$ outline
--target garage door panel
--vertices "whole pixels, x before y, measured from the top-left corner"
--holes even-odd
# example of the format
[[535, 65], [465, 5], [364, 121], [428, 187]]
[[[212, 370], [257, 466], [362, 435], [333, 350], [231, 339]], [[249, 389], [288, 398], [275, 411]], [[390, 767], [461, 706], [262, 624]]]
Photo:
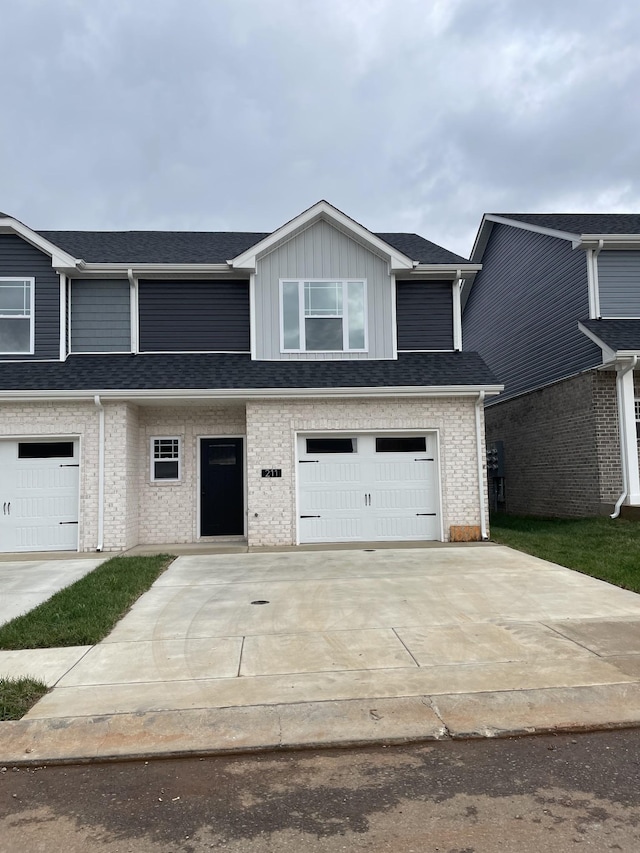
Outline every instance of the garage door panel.
[[353, 454], [306, 454], [306, 437], [299, 437], [300, 462], [298, 467], [299, 489], [299, 537], [301, 542], [438, 539], [440, 534], [438, 485], [435, 458], [436, 441], [432, 434], [425, 437], [426, 451], [396, 452], [377, 451], [375, 435], [359, 435], [352, 445], [358, 450]]
[[387, 514], [383, 516], [377, 514], [374, 518], [374, 539], [379, 541], [390, 540], [425, 540], [438, 538], [438, 528], [437, 519], [433, 517], [425, 517]]
[[309, 543], [320, 542], [339, 542], [362, 541], [364, 537], [363, 519], [360, 513], [353, 512], [339, 517], [334, 516], [317, 518], [300, 518], [300, 535], [301, 541]]

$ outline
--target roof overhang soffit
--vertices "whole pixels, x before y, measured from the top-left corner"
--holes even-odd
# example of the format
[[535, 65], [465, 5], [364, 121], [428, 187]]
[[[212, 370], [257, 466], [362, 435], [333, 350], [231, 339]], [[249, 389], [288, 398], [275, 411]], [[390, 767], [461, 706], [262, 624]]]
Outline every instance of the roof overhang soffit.
[[612, 348], [595, 333], [586, 327], [580, 322], [578, 322], [578, 326], [579, 330], [598, 346], [602, 352], [603, 362], [609, 362], [616, 359], [616, 352]]
[[57, 269], [76, 269], [80, 261], [75, 258], [38, 234], [20, 221], [10, 217], [4, 217], [0, 219], [0, 233], [7, 233], [17, 235], [36, 248], [50, 256], [52, 260], [52, 266]]
[[229, 265], [236, 269], [255, 270], [258, 259], [320, 220], [324, 220], [343, 233], [388, 261], [391, 271], [411, 271], [417, 263], [382, 240], [363, 226], [325, 201], [320, 201], [232, 260], [228, 261]]

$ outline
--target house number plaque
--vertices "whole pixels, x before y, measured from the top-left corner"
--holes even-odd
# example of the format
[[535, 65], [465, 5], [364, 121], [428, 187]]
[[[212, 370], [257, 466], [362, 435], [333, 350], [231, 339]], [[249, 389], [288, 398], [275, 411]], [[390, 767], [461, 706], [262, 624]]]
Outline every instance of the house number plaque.
[[262, 478], [282, 478], [282, 469], [271, 468], [273, 469], [262, 469]]

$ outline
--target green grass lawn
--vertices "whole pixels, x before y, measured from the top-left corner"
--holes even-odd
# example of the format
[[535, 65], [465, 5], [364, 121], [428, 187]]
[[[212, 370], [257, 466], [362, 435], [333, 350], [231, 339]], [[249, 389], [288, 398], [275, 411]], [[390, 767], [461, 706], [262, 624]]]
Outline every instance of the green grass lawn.
[[579, 571], [635, 592], [640, 592], [640, 522], [604, 517], [580, 519], [546, 519], [495, 514], [491, 521], [491, 540]]
[[0, 677], [0, 721], [16, 720], [21, 718], [47, 691], [47, 686], [41, 681], [30, 678], [8, 678]]
[[16, 618], [0, 627], [0, 649], [18, 649], [58, 647], [96, 644], [106, 636], [136, 600], [147, 590], [174, 558], [167, 555], [129, 557], [120, 556], [109, 559], [96, 569], [68, 587], [56, 593], [48, 600], [29, 612]]

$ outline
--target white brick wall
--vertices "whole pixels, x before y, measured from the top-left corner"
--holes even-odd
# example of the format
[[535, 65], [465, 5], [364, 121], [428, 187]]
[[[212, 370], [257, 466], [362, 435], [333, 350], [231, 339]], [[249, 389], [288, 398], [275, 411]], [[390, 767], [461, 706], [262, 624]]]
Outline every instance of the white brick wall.
[[[437, 398], [426, 400], [408, 400], [399, 398], [390, 400], [318, 401], [262, 401], [247, 403], [247, 445], [248, 539], [250, 545], [291, 544], [295, 542], [295, 432], [325, 430], [384, 430], [389, 429], [438, 430], [440, 437], [440, 461], [444, 530], [446, 540], [450, 525], [478, 525], [480, 521], [476, 453], [474, 400], [467, 398]], [[282, 468], [282, 479], [261, 478], [261, 468]]]
[[[248, 403], [234, 406], [137, 407], [126, 403], [105, 403], [105, 475], [104, 550], [120, 550], [138, 543], [153, 544], [190, 543], [199, 539], [198, 498], [198, 438], [222, 435], [247, 435], [248, 540], [251, 545], [291, 544], [295, 542], [295, 434], [299, 431], [330, 430], [438, 430], [440, 438], [440, 468], [445, 539], [452, 524], [479, 524], [474, 401], [466, 398], [436, 398], [427, 400], [265, 401]], [[0, 437], [79, 436], [81, 441], [79, 550], [94, 551], [97, 543], [98, 491], [98, 411], [91, 401], [74, 403], [5, 404], [0, 407]], [[151, 483], [150, 478], [150, 436], [178, 436], [182, 438], [182, 480], [178, 483]], [[282, 468], [282, 479], [261, 478], [261, 468]]]
[[[245, 414], [243, 405], [228, 406], [156, 408], [139, 407], [139, 433], [138, 456], [140, 462], [138, 474], [139, 494], [139, 542], [146, 544], [174, 544], [194, 542], [199, 538], [198, 519], [198, 472], [197, 468], [198, 450], [198, 438], [228, 435], [245, 436]], [[150, 436], [176, 436], [182, 438], [182, 477], [179, 483], [150, 482]]]

